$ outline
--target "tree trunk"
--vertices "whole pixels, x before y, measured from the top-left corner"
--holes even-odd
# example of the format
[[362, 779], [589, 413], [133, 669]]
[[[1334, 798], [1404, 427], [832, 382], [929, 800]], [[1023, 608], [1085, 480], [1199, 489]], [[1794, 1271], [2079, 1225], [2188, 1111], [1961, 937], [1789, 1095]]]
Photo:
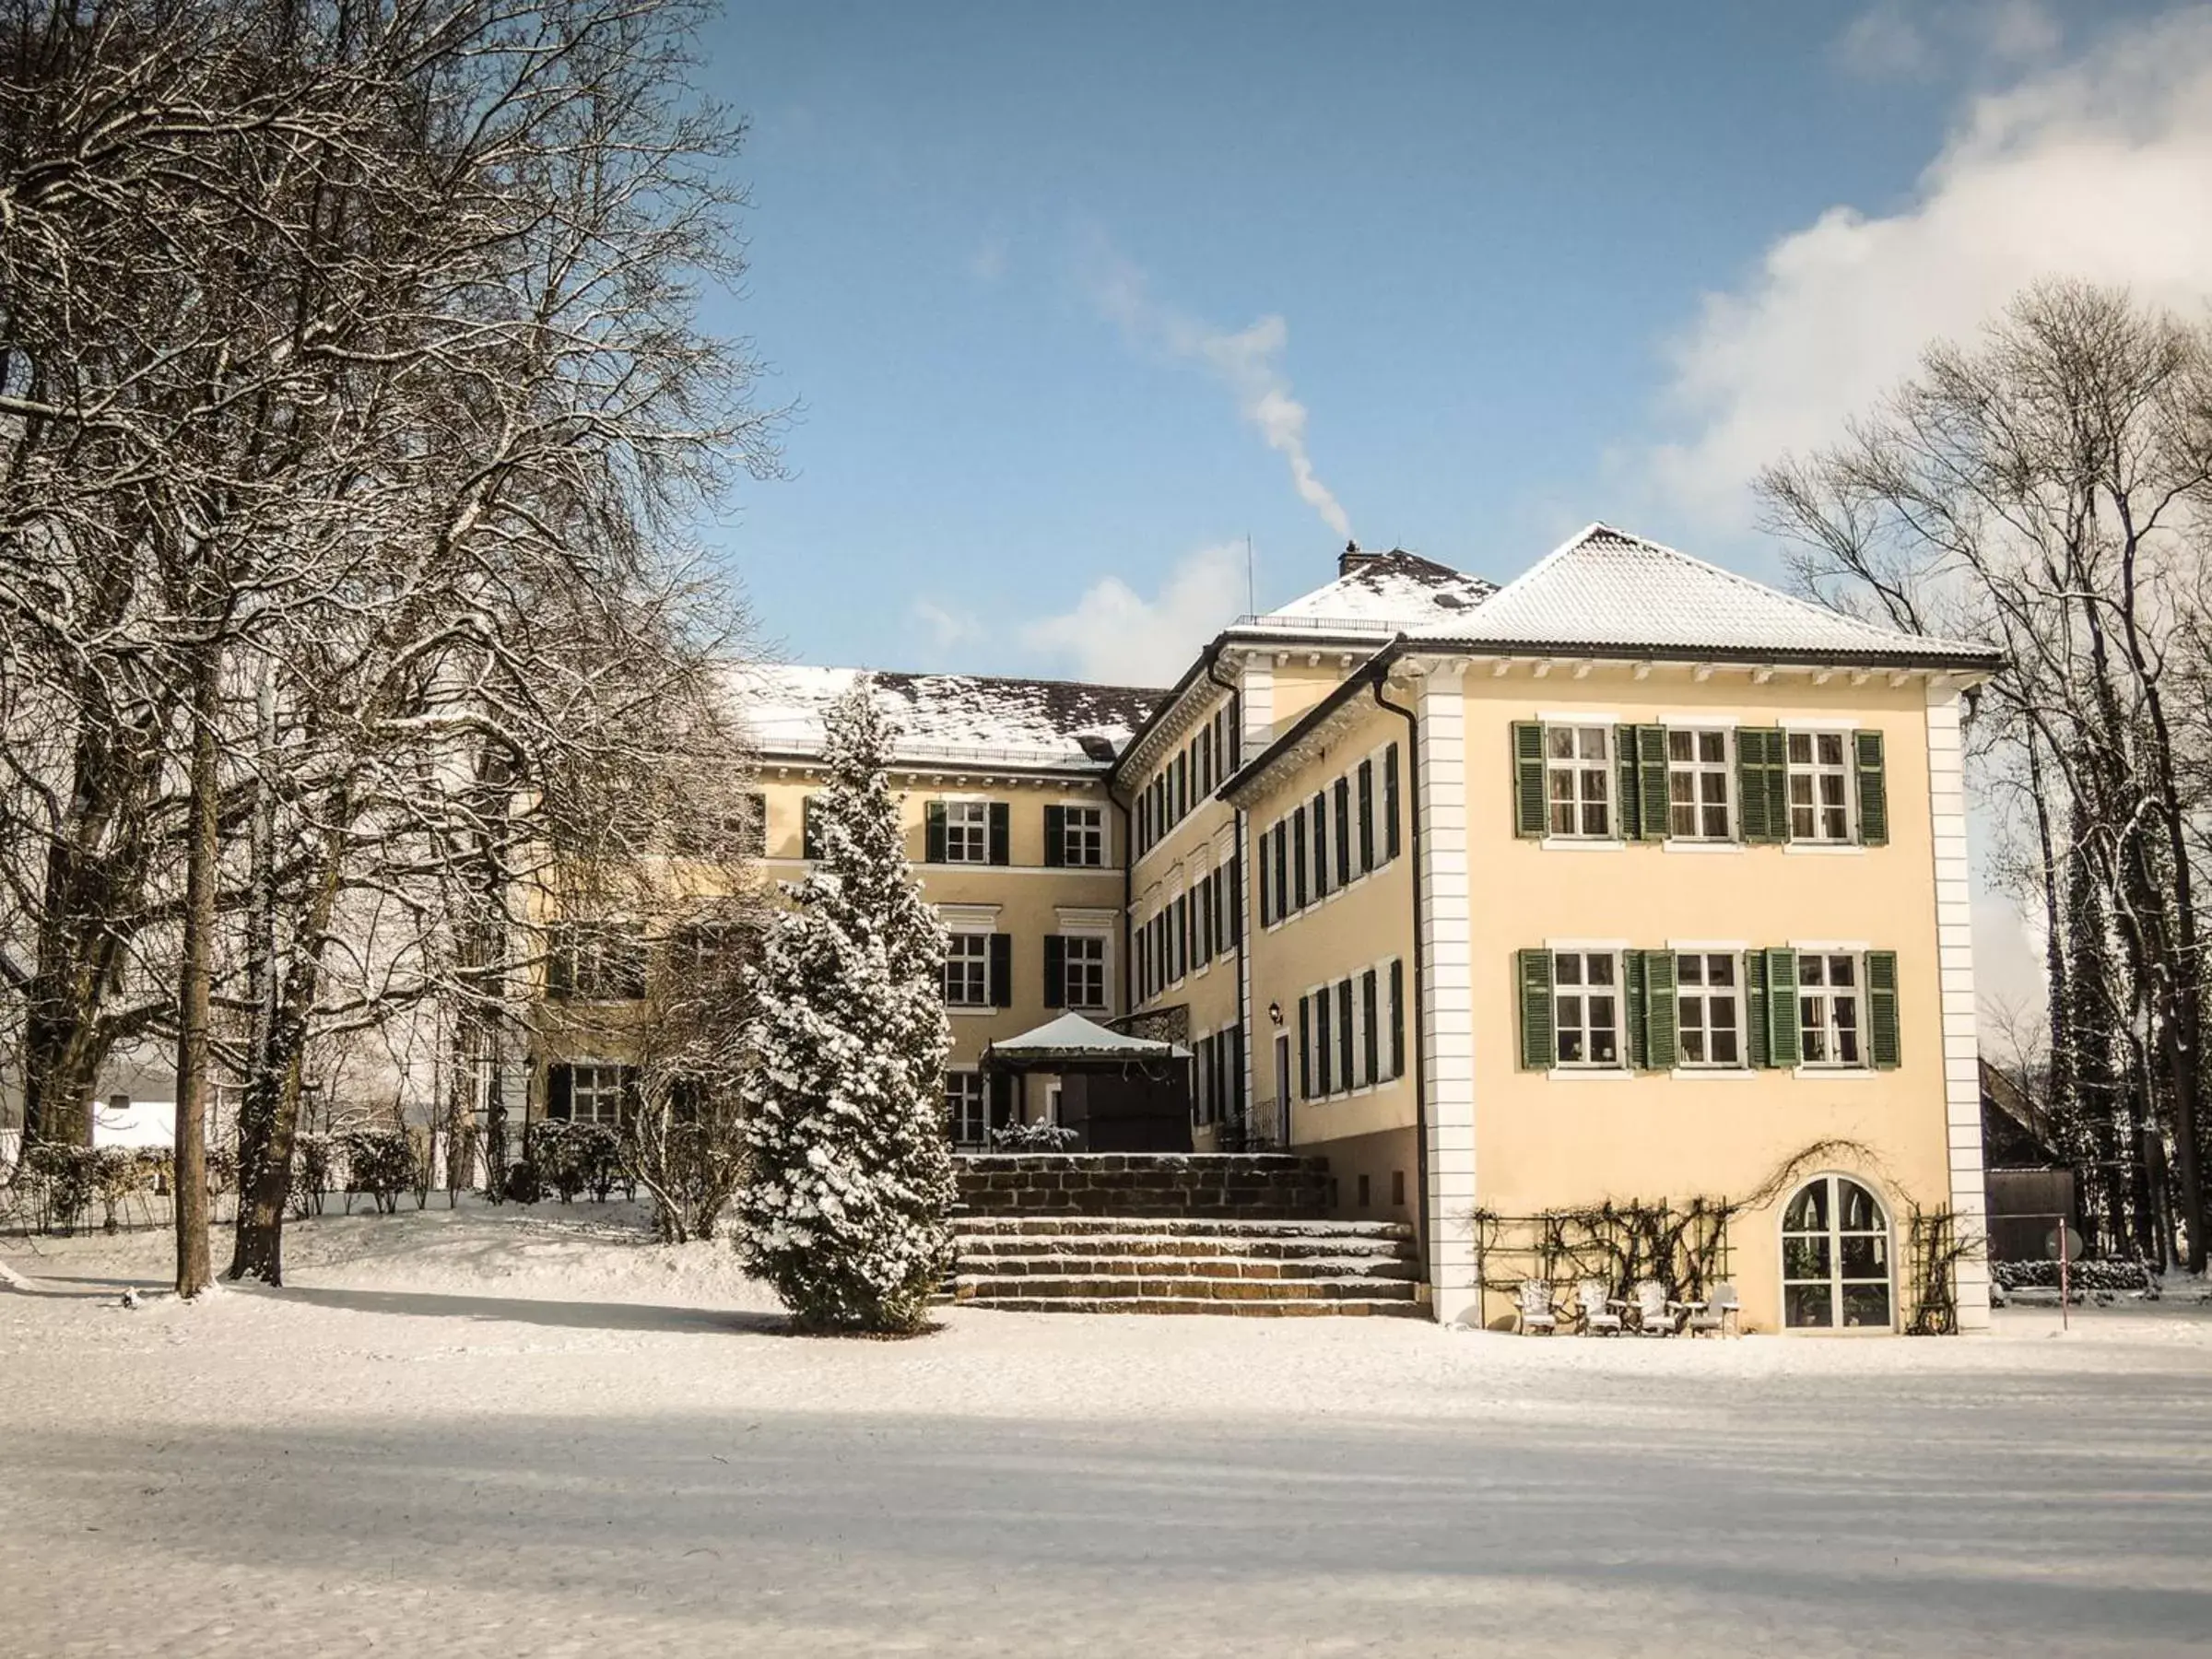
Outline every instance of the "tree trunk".
[[209, 645], [195, 690], [191, 728], [193, 740], [188, 807], [188, 866], [179, 996], [173, 1205], [176, 1232], [176, 1291], [185, 1300], [197, 1296], [211, 1285], [206, 1141], [212, 1039], [211, 982], [216, 926], [219, 811], [217, 725], [222, 652]]

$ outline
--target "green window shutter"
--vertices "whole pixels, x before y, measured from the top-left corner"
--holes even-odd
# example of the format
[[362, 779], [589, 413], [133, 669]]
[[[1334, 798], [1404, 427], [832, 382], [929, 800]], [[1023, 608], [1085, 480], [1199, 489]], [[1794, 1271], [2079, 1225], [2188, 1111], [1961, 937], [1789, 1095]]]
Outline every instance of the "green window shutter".
[[1867, 989], [1869, 1051], [1873, 1065], [1878, 1069], [1893, 1069], [1900, 1064], [1900, 1017], [1897, 955], [1892, 951], [1870, 951], [1865, 958], [1865, 974]]
[[1746, 953], [1744, 964], [1744, 1004], [1742, 1017], [1746, 1064], [1752, 1069], [1765, 1069], [1772, 1064], [1768, 1041], [1766, 953], [1753, 949]]
[[1770, 830], [1770, 841], [1786, 843], [1791, 838], [1791, 818], [1788, 786], [1787, 734], [1776, 727], [1765, 733], [1766, 765], [1764, 770], [1765, 810]]
[[1512, 727], [1512, 749], [1516, 831], [1519, 836], [1539, 838], [1546, 835], [1547, 821], [1543, 725], [1533, 723], [1515, 723]]
[[1557, 1052], [1553, 1016], [1552, 964], [1549, 951], [1541, 949], [1524, 949], [1517, 953], [1520, 1013], [1520, 1059], [1523, 1069], [1549, 1070], [1555, 1062]]
[[992, 1006], [1002, 1009], [1012, 1006], [1012, 971], [1011, 935], [1004, 933], [994, 933], [990, 935], [988, 973]]
[[553, 1064], [547, 1069], [546, 1117], [564, 1121], [571, 1119], [572, 1108], [572, 1067], [566, 1064]]
[[989, 861], [993, 865], [1010, 865], [1010, 806], [1007, 802], [989, 802], [987, 815]]
[[1044, 809], [1044, 865], [1049, 867], [1062, 867], [1065, 862], [1065, 806], [1047, 805]]
[[802, 857], [809, 861], [818, 860], [821, 856], [818, 822], [818, 794], [809, 794], [802, 800]]
[[1395, 861], [1401, 851], [1401, 818], [1399, 756], [1398, 745], [1394, 741], [1386, 747], [1384, 758], [1383, 801], [1384, 821], [1384, 862]]
[[1302, 1101], [1312, 1098], [1314, 1090], [1312, 1045], [1312, 998], [1302, 994], [1298, 1001], [1298, 1081], [1297, 1099]]
[[1394, 1078], [1403, 1076], [1406, 1068], [1405, 985], [1403, 960], [1394, 959], [1390, 962], [1388, 996], [1391, 1043], [1390, 1050], [1390, 1076]]
[[1643, 834], [1636, 750], [1636, 727], [1617, 725], [1613, 730], [1615, 816], [1613, 827], [1616, 838], [1624, 841], [1641, 839]]
[[1888, 813], [1883, 733], [1872, 729], [1854, 732], [1853, 744], [1858, 802], [1859, 839], [1862, 844], [1872, 846], [1885, 845], [1888, 839]]
[[1739, 728], [1735, 735], [1737, 817], [1739, 838], [1747, 844], [1770, 841], [1763, 777], [1764, 733], [1753, 728]]
[[1787, 947], [1774, 947], [1764, 951], [1765, 966], [1768, 1065], [1780, 1068], [1794, 1067], [1802, 1062], [1797, 993], [1796, 952]]
[[1678, 1032], [1676, 961], [1672, 951], [1651, 951], [1643, 953], [1644, 1018], [1646, 1065], [1653, 1071], [1672, 1070], [1678, 1062]]
[[1740, 728], [1736, 734], [1738, 806], [1742, 841], [1751, 843], [1774, 843], [1788, 839], [1788, 818], [1785, 735], [1778, 728]]
[[942, 802], [932, 801], [925, 805], [925, 862], [932, 865], [946, 863], [947, 842], [946, 807]]
[[1627, 1061], [1630, 1070], [1647, 1069], [1646, 1012], [1646, 952], [1630, 950], [1624, 953], [1622, 965], [1625, 981], [1624, 1016]]
[[1065, 941], [1062, 935], [1047, 935], [1043, 942], [1044, 977], [1044, 1006], [1053, 1010], [1065, 1006]]
[[1638, 761], [1641, 830], [1643, 840], [1665, 840], [1670, 831], [1670, 804], [1667, 733], [1665, 727], [1647, 725], [1635, 728]]

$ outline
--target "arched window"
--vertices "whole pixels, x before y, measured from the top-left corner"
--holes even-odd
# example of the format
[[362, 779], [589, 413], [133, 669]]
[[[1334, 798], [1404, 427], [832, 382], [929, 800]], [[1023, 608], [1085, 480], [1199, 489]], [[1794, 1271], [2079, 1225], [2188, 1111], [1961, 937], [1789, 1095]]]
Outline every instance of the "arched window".
[[1783, 1218], [1783, 1324], [1791, 1328], [1891, 1328], [1893, 1324], [1889, 1221], [1880, 1203], [1866, 1187], [1842, 1175], [1823, 1175], [1807, 1183], [1791, 1199]]

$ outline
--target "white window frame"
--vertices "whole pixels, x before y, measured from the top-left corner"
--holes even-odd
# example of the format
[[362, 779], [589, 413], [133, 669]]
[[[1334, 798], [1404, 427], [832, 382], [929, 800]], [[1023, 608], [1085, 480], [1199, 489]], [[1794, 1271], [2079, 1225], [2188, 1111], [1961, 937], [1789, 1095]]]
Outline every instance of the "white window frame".
[[[1063, 1003], [1067, 1008], [1088, 1012], [1104, 1010], [1109, 1007], [1107, 940], [1104, 935], [1092, 934], [1063, 934]], [[1077, 994], [1077, 981], [1095, 969], [1099, 994], [1095, 1000], [1081, 1000]], [[1076, 953], [1079, 946], [1087, 955], [1095, 951], [1095, 959], [1078, 963]]]
[[622, 1066], [607, 1062], [571, 1063], [570, 1069], [570, 1122], [615, 1127], [620, 1124], [623, 1093]]
[[1103, 809], [1099, 806], [1070, 806], [1062, 808], [1063, 862], [1067, 867], [1087, 868], [1104, 867], [1107, 862], [1106, 832]]
[[[949, 934], [943, 975], [944, 998], [947, 1007], [991, 1007], [990, 966], [990, 933], [955, 930]], [[959, 994], [956, 994], [956, 969], [958, 973]], [[971, 997], [966, 994], [972, 986], [977, 994]]]
[[944, 802], [945, 859], [946, 864], [987, 865], [990, 861], [990, 802], [979, 800], [948, 800]]
[[[1733, 840], [1735, 822], [1735, 792], [1732, 734], [1724, 727], [1670, 726], [1665, 728], [1668, 749], [1668, 838], [1688, 841], [1724, 842]], [[1690, 778], [1691, 800], [1688, 804], [1693, 830], [1686, 833], [1677, 826], [1674, 789], [1677, 774]], [[1702, 786], [1707, 780], [1718, 777], [1723, 826], [1718, 833], [1708, 831], [1704, 818], [1711, 804], [1705, 800]], [[1722, 756], [1718, 761], [1707, 760], [1696, 753], [1704, 739], [1718, 738]], [[1688, 760], [1677, 759], [1673, 752], [1677, 735], [1688, 740], [1693, 755]]]
[[[1746, 1004], [1742, 952], [1734, 948], [1706, 949], [1676, 947], [1677, 1064], [1679, 1069], [1692, 1071], [1737, 1071], [1747, 1066], [1747, 1034], [1745, 1022]], [[1724, 998], [1733, 1005], [1735, 1015], [1733, 1029], [1736, 1053], [1735, 1059], [1724, 1060], [1712, 1057], [1710, 1039], [1716, 1030], [1711, 1018], [1711, 1005], [1715, 1000], [1705, 976], [1716, 960], [1729, 963], [1732, 981]], [[1679, 1013], [1683, 998], [1693, 994], [1701, 1005], [1701, 1018], [1696, 1030], [1707, 1052], [1703, 1058], [1691, 1059], [1683, 1041], [1691, 1029]], [[1688, 960], [1699, 963], [1700, 983], [1692, 989], [1684, 979], [1683, 967]]]
[[[1807, 1071], [1858, 1071], [1866, 1067], [1866, 989], [1864, 953], [1854, 950], [1800, 950], [1797, 956], [1797, 1014], [1801, 1066]], [[1852, 984], [1839, 993], [1830, 977], [1837, 963], [1849, 964]], [[1808, 961], [1821, 963], [1821, 984], [1808, 989], [1805, 971]], [[1818, 1033], [1827, 1053], [1815, 1059], [1807, 1033]], [[1847, 1059], [1839, 1053], [1847, 1030], [1857, 1053]], [[1839, 1002], [1850, 1002], [1853, 1018], [1847, 1026], [1839, 1019]]]
[[[1891, 1204], [1871, 1180], [1843, 1171], [1829, 1170], [1802, 1182], [1779, 1208], [1777, 1221], [1781, 1244], [1778, 1328], [1783, 1335], [1878, 1335], [1893, 1333], [1898, 1327], [1900, 1310], [1895, 1220]], [[1825, 1280], [1830, 1295], [1830, 1322], [1825, 1324], [1793, 1324], [1789, 1319], [1791, 1288], [1823, 1284], [1823, 1278], [1791, 1275], [1789, 1252], [1792, 1240], [1820, 1239], [1828, 1244], [1829, 1268]], [[1885, 1324], [1844, 1324], [1841, 1318], [1849, 1288], [1870, 1286], [1886, 1283], [1888, 1318]], [[1818, 1230], [1790, 1228], [1790, 1209], [1810, 1186], [1828, 1186], [1829, 1207], [1826, 1226]], [[1863, 1189], [1881, 1214], [1881, 1225], [1874, 1228], [1844, 1228], [1840, 1183], [1846, 1182]], [[1878, 1240], [1886, 1277], [1879, 1279], [1865, 1273], [1847, 1274], [1842, 1258], [1846, 1240]]]
[[[1848, 731], [1806, 727], [1785, 728], [1784, 742], [1790, 840], [1793, 843], [1809, 845], [1848, 845], [1854, 839], [1852, 736]], [[1835, 781], [1840, 799], [1833, 806], [1820, 801], [1822, 782]], [[1823, 741], [1834, 742], [1841, 759], [1832, 762], [1819, 759]], [[1795, 747], [1802, 738], [1809, 759], [1802, 763], [1795, 757]], [[1796, 796], [1801, 780], [1806, 784], [1808, 801], [1801, 806]], [[1807, 828], [1800, 831], [1799, 811], [1808, 814]], [[1830, 822], [1840, 822], [1841, 830], [1832, 834], [1827, 831]]]
[[[970, 1068], [948, 1068], [946, 1073], [946, 1117], [947, 1136], [956, 1147], [982, 1147], [989, 1145], [990, 1098], [987, 1079], [980, 1070]], [[971, 1126], [978, 1132], [971, 1139], [964, 1132]]]
[[[1627, 1070], [1626, 995], [1623, 953], [1619, 947], [1553, 946], [1552, 950], [1552, 990], [1554, 1041], [1552, 1065], [1555, 1070], [1572, 1072], [1618, 1072]], [[1591, 1036], [1600, 1029], [1588, 1019], [1588, 982], [1583, 978], [1592, 962], [1603, 960], [1610, 964], [1610, 982], [1600, 989], [1610, 995], [1613, 1003], [1611, 1028], [1614, 1053], [1612, 1058], [1604, 1061], [1591, 1057]], [[1571, 1029], [1583, 1035], [1585, 1053], [1582, 1059], [1564, 1058], [1563, 1042], [1571, 1029], [1561, 1013], [1564, 997], [1573, 995], [1583, 1006], [1582, 1016]], [[1565, 959], [1574, 959], [1577, 962], [1575, 988], [1563, 994], [1560, 965]]]
[[[1618, 840], [1618, 818], [1617, 809], [1613, 725], [1585, 721], [1545, 723], [1544, 728], [1547, 826], [1547, 840], [1605, 841]], [[1594, 763], [1582, 751], [1584, 740], [1594, 735], [1600, 754]], [[1568, 736], [1572, 753], [1563, 758], [1555, 752], [1557, 737]], [[1571, 827], [1562, 830], [1558, 825], [1558, 811], [1563, 807], [1568, 811]], [[1588, 827], [1593, 808], [1603, 817], [1603, 827], [1594, 830]], [[1557, 792], [1560, 779], [1566, 781], [1569, 793], [1564, 797]], [[1584, 793], [1594, 779], [1595, 794]]]

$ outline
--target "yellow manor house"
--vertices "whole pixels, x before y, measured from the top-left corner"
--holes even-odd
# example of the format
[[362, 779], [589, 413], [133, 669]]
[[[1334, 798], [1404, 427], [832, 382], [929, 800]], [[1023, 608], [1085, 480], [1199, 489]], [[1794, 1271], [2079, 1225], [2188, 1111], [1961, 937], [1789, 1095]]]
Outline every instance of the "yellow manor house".
[[[955, 1143], [981, 1149], [1009, 1121], [1056, 1118], [1075, 1081], [984, 1072], [984, 1050], [1069, 1013], [1188, 1051], [1190, 1142], [1198, 1151], [1278, 1148], [1326, 1159], [1329, 1214], [1411, 1225], [1426, 1302], [1439, 1320], [1492, 1323], [1513, 1311], [1510, 1282], [1567, 1217], [1638, 1205], [1680, 1227], [1724, 1225], [1743, 1329], [1892, 1332], [1911, 1317], [1913, 1277], [1945, 1237], [1960, 1330], [1987, 1327], [1981, 1125], [1961, 739], [1963, 700], [1999, 663], [1990, 648], [1897, 633], [1821, 608], [1638, 536], [1594, 524], [1503, 588], [1412, 554], [1345, 549], [1335, 581], [1219, 633], [1170, 690], [887, 672], [871, 678], [896, 722], [912, 856], [952, 938], [944, 980], [955, 1041], [946, 1112]], [[748, 713], [758, 743], [769, 873], [803, 869], [824, 712], [856, 672], [806, 667], [762, 670]], [[618, 1111], [618, 1067], [541, 1057], [535, 1097], [574, 1117]]]

